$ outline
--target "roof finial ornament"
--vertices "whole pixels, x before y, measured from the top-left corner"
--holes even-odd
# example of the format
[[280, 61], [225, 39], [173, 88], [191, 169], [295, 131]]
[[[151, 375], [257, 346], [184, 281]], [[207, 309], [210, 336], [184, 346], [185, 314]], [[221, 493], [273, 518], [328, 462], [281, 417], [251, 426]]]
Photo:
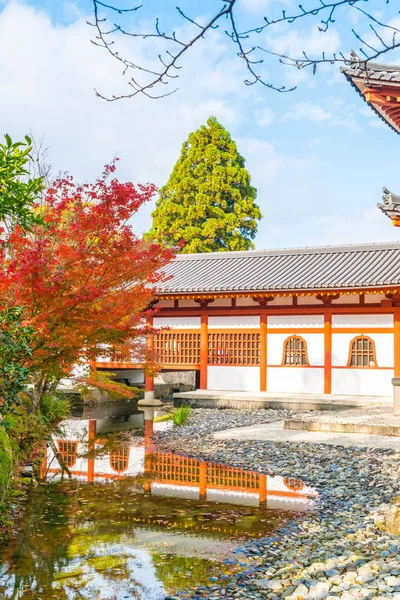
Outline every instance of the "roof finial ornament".
[[388, 188], [384, 187], [382, 189], [382, 199], [384, 204], [387, 205], [400, 205], [400, 195], [396, 195], [389, 191]]
[[385, 187], [383, 187], [382, 192], [382, 198], [383, 202], [377, 205], [380, 210], [390, 218], [394, 226], [399, 227], [400, 225], [400, 195], [396, 195], [391, 192]]
[[352, 69], [356, 69], [360, 68], [365, 69], [366, 65], [366, 61], [362, 61], [358, 54], [353, 50], [351, 50], [350, 53], [350, 60], [345, 63]]

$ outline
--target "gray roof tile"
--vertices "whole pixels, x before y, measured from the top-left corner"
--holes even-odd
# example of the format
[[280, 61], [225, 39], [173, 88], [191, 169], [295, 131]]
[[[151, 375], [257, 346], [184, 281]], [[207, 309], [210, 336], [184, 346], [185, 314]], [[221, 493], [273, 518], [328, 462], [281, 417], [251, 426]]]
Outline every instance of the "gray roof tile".
[[400, 83], [400, 65], [388, 65], [371, 62], [366, 63], [356, 53], [351, 51], [352, 61], [348, 63], [345, 67], [341, 67], [341, 71], [351, 84], [367, 103], [374, 112], [394, 131], [399, 134], [400, 130], [396, 123], [391, 120], [389, 116], [382, 112], [372, 103], [367, 102], [365, 97], [362, 93], [362, 87], [368, 84], [378, 84], [382, 82]]
[[317, 247], [239, 252], [222, 252], [203, 254], [179, 255], [163, 270], [167, 275], [173, 277], [162, 285], [159, 291], [166, 294], [197, 293], [258, 292], [317, 290], [331, 290], [347, 288], [361, 289], [371, 287], [400, 286], [400, 242], [377, 244]]

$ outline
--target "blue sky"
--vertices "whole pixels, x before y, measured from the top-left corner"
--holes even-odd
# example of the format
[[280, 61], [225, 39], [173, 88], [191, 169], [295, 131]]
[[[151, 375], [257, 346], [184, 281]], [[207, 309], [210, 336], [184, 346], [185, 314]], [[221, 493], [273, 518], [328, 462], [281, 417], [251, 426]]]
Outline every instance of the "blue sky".
[[[193, 50], [183, 64], [179, 91], [167, 99], [152, 101], [143, 98], [109, 103], [96, 98], [93, 89], [114, 93], [127, 91], [118, 65], [90, 43], [92, 31], [85, 22], [91, 15], [91, 0], [56, 2], [50, 0], [0, 1], [0, 38], [6, 51], [0, 55], [0, 108], [1, 130], [17, 138], [28, 132], [45, 139], [54, 171], [69, 171], [80, 179], [91, 179], [101, 172], [102, 165], [117, 155], [121, 160], [118, 170], [119, 177], [137, 182], [153, 181], [158, 185], [165, 183], [187, 135], [213, 114], [228, 128], [246, 159], [264, 216], [255, 243], [258, 248], [400, 240], [400, 233], [376, 207], [383, 185], [400, 194], [399, 160], [400, 138], [381, 122], [348, 84], [336, 65], [320, 68], [315, 76], [267, 61], [265, 74], [274, 84], [299, 85], [293, 93], [281, 94], [258, 87], [247, 88], [242, 82], [247, 75], [222, 31], [213, 33]], [[327, 34], [319, 34], [312, 21], [277, 29], [262, 41], [271, 49], [284, 51], [358, 48], [349, 30], [353, 25], [360, 32], [366, 31], [366, 23], [348, 14]], [[257, 23], [279, 3], [273, 0], [243, 0], [239, 17], [245, 23]], [[166, 27], [171, 24], [176, 0], [146, 2], [142, 20], [150, 24], [159, 15]], [[128, 56], [147, 61], [158, 49], [142, 43], [133, 44], [123, 38], [120, 50]], [[371, 3], [375, 16], [394, 16], [394, 4], [385, 5], [384, 0], [375, 0]], [[149, 227], [151, 209], [148, 205], [135, 219], [134, 225], [140, 232]], [[193, 3], [185, 0], [183, 6], [201, 5], [200, 18], [205, 18], [214, 1]], [[400, 62], [399, 52], [388, 57], [391, 62]], [[291, 0], [281, 2], [290, 9]], [[121, 6], [130, 4], [121, 0]]]

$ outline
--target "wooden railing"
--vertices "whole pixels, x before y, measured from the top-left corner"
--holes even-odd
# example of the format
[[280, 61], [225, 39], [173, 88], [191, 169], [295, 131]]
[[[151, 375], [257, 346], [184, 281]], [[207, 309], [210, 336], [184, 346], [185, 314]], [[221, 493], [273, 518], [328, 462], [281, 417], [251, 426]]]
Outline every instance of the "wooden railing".
[[240, 468], [231, 467], [212, 462], [208, 463], [202, 463], [198, 459], [187, 458], [168, 453], [158, 452], [152, 453], [152, 463], [151, 470], [159, 483], [178, 485], [195, 485], [200, 483], [200, 476], [201, 464], [204, 464], [206, 471], [206, 480], [207, 488], [211, 488], [242, 492], [258, 492], [260, 485], [260, 475], [256, 472], [246, 471]]

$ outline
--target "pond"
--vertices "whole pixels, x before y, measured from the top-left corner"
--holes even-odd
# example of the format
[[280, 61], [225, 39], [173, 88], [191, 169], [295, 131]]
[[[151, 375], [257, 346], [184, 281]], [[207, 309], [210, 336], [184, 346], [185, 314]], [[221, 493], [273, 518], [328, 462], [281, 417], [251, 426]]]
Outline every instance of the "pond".
[[20, 533], [0, 554], [0, 597], [6, 599], [103, 599], [118, 600], [127, 598], [160, 600], [190, 586], [227, 584], [236, 571], [245, 569], [249, 561], [242, 547], [252, 539], [268, 535], [299, 512], [312, 510], [315, 494], [299, 480], [268, 476], [216, 463], [201, 461], [158, 450], [152, 439], [153, 432], [170, 427], [170, 422], [157, 422], [157, 413], [149, 409], [140, 412], [134, 404], [121, 403], [85, 409], [81, 415], [63, 423], [49, 448], [42, 469], [43, 481], [33, 488], [20, 528]]

